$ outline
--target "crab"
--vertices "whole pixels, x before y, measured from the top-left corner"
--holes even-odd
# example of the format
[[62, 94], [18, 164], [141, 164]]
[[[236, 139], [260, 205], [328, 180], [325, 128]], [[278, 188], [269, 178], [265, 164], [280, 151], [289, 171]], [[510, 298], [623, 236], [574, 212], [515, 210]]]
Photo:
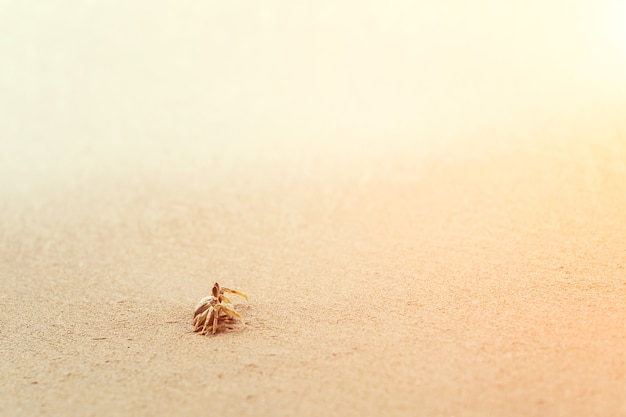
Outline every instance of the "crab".
[[227, 321], [238, 320], [245, 324], [240, 314], [235, 311], [232, 303], [225, 293], [237, 295], [248, 301], [248, 297], [245, 293], [227, 288], [221, 286], [216, 282], [212, 289], [212, 294], [200, 300], [197, 305], [194, 311], [194, 331], [204, 335], [210, 333], [215, 334], [221, 324], [228, 324], [224, 322], [220, 323], [220, 319], [224, 319]]

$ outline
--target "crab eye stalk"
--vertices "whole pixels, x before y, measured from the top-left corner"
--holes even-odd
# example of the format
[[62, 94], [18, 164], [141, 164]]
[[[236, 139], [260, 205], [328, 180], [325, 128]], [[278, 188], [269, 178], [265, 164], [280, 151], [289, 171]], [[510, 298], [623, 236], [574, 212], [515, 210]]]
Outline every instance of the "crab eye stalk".
[[213, 287], [212, 289], [212, 293], [213, 297], [217, 298], [219, 296], [220, 292], [220, 288], [219, 283], [216, 282]]

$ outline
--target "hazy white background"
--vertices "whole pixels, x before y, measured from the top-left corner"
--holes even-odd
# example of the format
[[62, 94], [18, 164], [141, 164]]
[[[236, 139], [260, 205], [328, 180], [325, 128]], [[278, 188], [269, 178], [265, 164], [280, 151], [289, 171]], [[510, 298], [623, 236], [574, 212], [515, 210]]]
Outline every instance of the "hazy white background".
[[145, 169], [146, 175], [198, 165], [254, 160], [267, 162], [297, 160], [299, 155], [318, 151], [323, 157], [355, 155], [363, 148], [378, 151], [422, 144], [431, 149], [451, 141], [472, 141], [474, 131], [484, 136], [495, 130], [535, 126], [547, 120], [583, 121], [623, 110], [626, 84], [626, 13], [618, 1], [534, 1], [522, 2], [482, 1], [284, 1], [170, 2], [83, 1], [25, 2], [4, 0], [0, 5], [0, 174], [22, 175], [17, 187], [85, 176]]

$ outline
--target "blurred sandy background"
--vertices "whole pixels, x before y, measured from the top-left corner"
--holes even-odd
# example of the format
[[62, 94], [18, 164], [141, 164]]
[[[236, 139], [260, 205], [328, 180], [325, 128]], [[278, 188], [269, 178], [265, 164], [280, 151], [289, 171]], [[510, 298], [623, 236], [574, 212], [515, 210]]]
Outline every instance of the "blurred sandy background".
[[[626, 10], [618, 1], [443, 2], [271, 1], [263, 2], [71, 1], [50, 2], [0, 1], [0, 410], [2, 416], [68, 415], [409, 416], [625, 416], [626, 407]], [[215, 281], [249, 293], [250, 304], [238, 306], [248, 325], [210, 338], [192, 333], [191, 311]]]

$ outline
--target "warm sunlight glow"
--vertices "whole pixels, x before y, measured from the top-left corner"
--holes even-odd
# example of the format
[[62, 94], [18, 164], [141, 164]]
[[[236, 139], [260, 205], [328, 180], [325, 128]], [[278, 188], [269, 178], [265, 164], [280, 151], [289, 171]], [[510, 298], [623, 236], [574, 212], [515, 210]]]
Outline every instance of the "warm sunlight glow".
[[613, 7], [609, 11], [610, 15], [609, 18], [610, 22], [609, 29], [612, 40], [617, 48], [623, 55], [626, 59], [626, 2], [620, 1], [615, 3]]

